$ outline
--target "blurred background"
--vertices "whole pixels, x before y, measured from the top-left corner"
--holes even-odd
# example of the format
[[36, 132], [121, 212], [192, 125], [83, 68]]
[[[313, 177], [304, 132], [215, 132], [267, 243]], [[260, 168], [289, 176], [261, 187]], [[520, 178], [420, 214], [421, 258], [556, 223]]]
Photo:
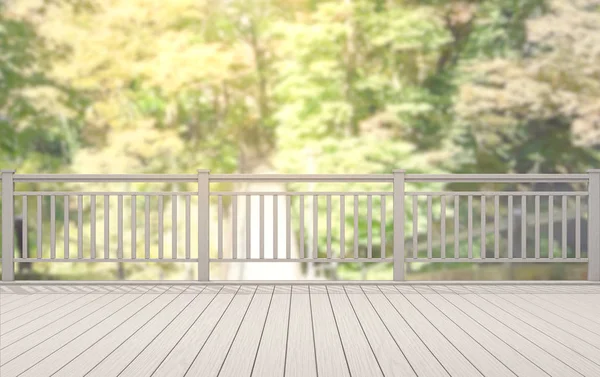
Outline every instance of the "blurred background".
[[[483, 1], [397, 0], [3, 0], [0, 5], [0, 166], [22, 173], [193, 173], [200, 167], [216, 173], [389, 173], [397, 167], [412, 173], [581, 173], [600, 164], [600, 0], [489, 0]], [[42, 263], [17, 267], [17, 279], [193, 279], [194, 271], [176, 264]], [[407, 279], [421, 280], [454, 279], [585, 279], [587, 265], [418, 264], [409, 264]], [[391, 266], [386, 264], [292, 265], [287, 271], [296, 278], [391, 279]], [[241, 272], [234, 267], [213, 266], [214, 279], [239, 278]], [[18, 184], [18, 189], [29, 190], [66, 188], [59, 185]], [[163, 190], [194, 190], [182, 184], [158, 187]], [[418, 189], [465, 189], [451, 186], [422, 185]], [[144, 185], [134, 184], [116, 190], [150, 190]], [[35, 254], [35, 231], [30, 231], [30, 252]]]

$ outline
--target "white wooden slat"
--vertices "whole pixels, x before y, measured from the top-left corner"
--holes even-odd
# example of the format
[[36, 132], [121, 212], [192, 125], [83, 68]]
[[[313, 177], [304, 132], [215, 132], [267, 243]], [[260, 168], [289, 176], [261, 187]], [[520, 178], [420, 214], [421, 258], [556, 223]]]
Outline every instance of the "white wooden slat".
[[552, 259], [554, 256], [554, 196], [550, 195], [548, 198], [548, 257]]
[[562, 235], [561, 233], [562, 239], [562, 258], [567, 258], [567, 238], [568, 240], [567, 233], [567, 196], [562, 195], [562, 200]]
[[538, 259], [540, 258], [540, 196], [536, 194], [535, 199], [535, 233], [535, 258]]
[[259, 253], [259, 257], [261, 260], [264, 259], [264, 237], [265, 233], [264, 220], [264, 195], [260, 195], [259, 198]]
[[346, 221], [345, 212], [345, 196], [341, 194], [340, 199], [340, 257], [341, 259], [345, 259], [345, 225]]
[[[400, 293], [397, 287], [381, 286], [379, 287], [384, 293], [386, 298], [398, 315], [402, 317], [408, 326], [419, 338], [451, 376], [477, 376], [481, 377], [482, 373], [477, 370], [482, 370], [485, 376], [492, 376], [497, 377], [506, 376], [509, 371], [490, 354], [453, 323], [445, 318], [442, 314], [430, 305], [426, 307], [422, 305], [417, 309], [404, 295]], [[407, 297], [421, 296], [413, 288], [404, 286], [401, 290], [408, 293]], [[467, 354], [460, 351], [469, 349]], [[428, 377], [429, 374], [418, 374]], [[439, 323], [444, 320], [448, 323]]]
[[349, 371], [344, 352], [338, 332], [337, 326], [329, 300], [326, 286], [310, 286], [310, 304], [313, 321], [312, 321], [314, 332], [314, 344], [316, 356], [316, 363], [317, 371], [319, 376], [331, 376], [350, 377]]
[[367, 195], [367, 258], [371, 259], [372, 257], [372, 195]]
[[158, 219], [158, 258], [163, 260], [164, 254], [164, 243], [163, 239], [164, 233], [164, 223], [163, 200], [163, 196], [159, 196], [158, 199], [158, 215], [157, 213]]
[[82, 259], [83, 257], [83, 199], [82, 195], [77, 195], [78, 217], [78, 259]]
[[525, 196], [521, 196], [521, 256], [524, 260], [527, 256], [527, 252], [526, 254], [527, 248], [526, 237], [527, 223], [526, 225], [527, 217], [527, 213], [526, 198]]
[[284, 376], [287, 351], [288, 331], [288, 327], [290, 314], [291, 290], [291, 286], [276, 286], [267, 317], [259, 347], [256, 354], [252, 375], [264, 377], [279, 377]]
[[250, 195], [246, 195], [246, 230], [245, 228], [246, 235], [245, 233], [246, 239], [246, 259], [250, 259], [251, 257], [251, 202], [251, 197]]
[[273, 195], [273, 250], [273, 256], [274, 260], [279, 258], [278, 237], [278, 197], [277, 195]]
[[429, 194], [427, 197], [427, 255], [430, 260], [432, 257], [432, 238], [433, 230], [432, 225], [433, 227], [432, 212], [432, 198]]
[[186, 207], [185, 216], [185, 259], [191, 259], [191, 196], [185, 196], [185, 209]]
[[386, 259], [386, 218], [385, 214], [386, 208], [386, 199], [384, 195], [380, 195], [380, 206], [381, 204], [380, 213], [380, 248], [381, 252], [380, 255], [381, 259]]
[[137, 211], [137, 199], [136, 195], [132, 195], [130, 208], [131, 212], [131, 258], [136, 260], [137, 256], [137, 221], [136, 217]]
[[[50, 198], [51, 202], [50, 225], [51, 226], [50, 233], [50, 255], [51, 259], [56, 259], [56, 196], [52, 195]], [[28, 235], [27, 220], [27, 211], [26, 204], [27, 200], [25, 200], [24, 203], [25, 204], [23, 220], [23, 248], [25, 255], [28, 255], [27, 247], [26, 247]]]
[[311, 309], [309, 291], [307, 286], [300, 286], [294, 285], [292, 288], [288, 329], [287, 347], [284, 376], [289, 377], [309, 377], [317, 375], [316, 361], [315, 357]]
[[109, 251], [110, 235], [109, 216], [110, 218], [109, 207], [110, 197], [105, 194], [103, 203], [104, 207], [103, 215], [104, 219], [104, 258], [107, 259], [109, 258]]
[[313, 241], [313, 258], [316, 259], [318, 258], [318, 197], [317, 195], [313, 195], [313, 208], [312, 212], [313, 216], [313, 235], [312, 233]]
[[581, 258], [581, 224], [580, 226], [581, 220], [581, 209], [580, 211], [581, 203], [581, 198], [580, 196], [576, 196], [576, 212], [575, 223], [576, 221], [575, 228], [575, 236], [576, 238], [575, 243], [575, 247], [576, 257], [577, 259]]
[[304, 229], [305, 225], [304, 216], [304, 209], [305, 205], [304, 201], [304, 197], [302, 194], [299, 199], [299, 253], [299, 257], [301, 258], [305, 258], [305, 244], [304, 246], [305, 240]]
[[90, 258], [95, 259], [96, 257], [96, 195], [91, 195], [90, 200]]
[[413, 219], [412, 230], [412, 244], [413, 248], [412, 252], [413, 254], [413, 258], [418, 258], [418, 196], [413, 196], [412, 203], [412, 215]]
[[508, 258], [511, 259], [513, 258], [513, 234], [514, 230], [513, 225], [513, 196], [509, 196], [508, 199], [508, 254]]
[[358, 239], [359, 234], [358, 223], [358, 196], [354, 194], [354, 210], [353, 214], [354, 228], [353, 234], [354, 238], [354, 259], [358, 259], [359, 238]]
[[399, 347], [383, 323], [365, 295], [360, 286], [345, 286], [346, 293], [351, 305], [367, 339], [372, 349], [382, 351], [377, 354], [378, 363], [380, 368], [385, 376], [416, 376], [415, 372], [407, 360], [404, 352]]
[[221, 376], [250, 376], [252, 371], [256, 355], [262, 336], [262, 332], [265, 325], [273, 294], [274, 286], [261, 286], [258, 289], [244, 317], [237, 333], [222, 365], [218, 374]]
[[[356, 376], [383, 376], [381, 369], [365, 335], [361, 328], [360, 323], [346, 294], [343, 286], [327, 286], [330, 302], [338, 328], [340, 338], [346, 354], [346, 358], [351, 375]], [[295, 318], [292, 315], [291, 319]]]
[[172, 236], [172, 259], [178, 259], [178, 232], [177, 228], [178, 222], [178, 217], [177, 213], [178, 205], [178, 196], [173, 194], [171, 198], [172, 212], [172, 218], [171, 222], [172, 230], [171, 232]]
[[480, 253], [480, 257], [484, 259], [486, 258], [486, 199], [485, 195], [481, 195], [481, 210], [480, 229], [481, 249]]
[[217, 222], [218, 226], [217, 245], [218, 257], [217, 255], [218, 260], [223, 258], [223, 205], [222, 196], [218, 196], [218, 207]]
[[231, 227], [232, 231], [232, 256], [233, 260], [238, 258], [237, 251], [238, 242], [237, 229], [237, 216], [238, 198], [237, 196], [233, 196], [231, 197], [232, 203], [232, 217], [231, 221], [232, 221]]
[[460, 228], [459, 217], [460, 213], [459, 200], [459, 196], [455, 196], [454, 199], [454, 259], [458, 259], [460, 255], [459, 252], [460, 251], [459, 246], [459, 234]]
[[287, 196], [285, 197], [286, 205], [286, 258], [289, 259], [291, 258], [291, 203], [291, 196]]
[[148, 259], [150, 258], [150, 245], [151, 241], [150, 234], [150, 195], [144, 195], [144, 214], [145, 218], [144, 221], [145, 253], [145, 258]]
[[[203, 347], [201, 348], [186, 374], [190, 376], [217, 377], [221, 367], [236, 335], [239, 331], [243, 320], [255, 295], [250, 290], [256, 290], [256, 287], [244, 286], [237, 293], [221, 319], [214, 328], [213, 336], [208, 337]], [[163, 364], [156, 374], [165, 376], [169, 375], [173, 375], [173, 368], [168, 365]], [[175, 372], [175, 375], [180, 375], [180, 373]]]
[[327, 206], [327, 258], [330, 259], [332, 258], [331, 239], [331, 230], [332, 226], [331, 221], [331, 210], [332, 212], [331, 203], [331, 195], [327, 195], [327, 202], [326, 200]]
[[440, 234], [441, 258], [444, 259], [446, 258], [446, 196], [442, 195], [441, 198], [441, 203], [440, 226]]
[[472, 198], [473, 198], [470, 194], [468, 197], [468, 258], [471, 259], [473, 258], [473, 229], [472, 202]]
[[500, 256], [500, 217], [499, 213], [500, 209], [499, 196], [497, 195], [495, 196], [494, 207], [494, 211], [495, 215], [494, 220], [494, 224], [495, 238], [494, 236], [495, 244], [494, 255], [497, 260]]
[[42, 236], [43, 232], [42, 211], [42, 197], [38, 195], [37, 198], [37, 259], [42, 258]]
[[123, 256], [123, 230], [124, 232], [123, 225], [123, 195], [118, 195], [118, 210], [117, 208], [118, 214], [118, 241], [117, 258], [122, 260]]
[[[22, 252], [24, 257], [27, 258], [29, 257], [28, 244], [28, 209], [27, 205], [28, 197], [23, 195], [22, 200], [22, 215], [23, 219], [22, 232]], [[51, 213], [51, 227], [54, 222], [53, 218], [55, 217]], [[53, 259], [55, 257], [50, 257]], [[55, 208], [51, 208], [52, 210]], [[54, 198], [54, 196], [51, 197]], [[54, 250], [55, 253], [55, 247]]]

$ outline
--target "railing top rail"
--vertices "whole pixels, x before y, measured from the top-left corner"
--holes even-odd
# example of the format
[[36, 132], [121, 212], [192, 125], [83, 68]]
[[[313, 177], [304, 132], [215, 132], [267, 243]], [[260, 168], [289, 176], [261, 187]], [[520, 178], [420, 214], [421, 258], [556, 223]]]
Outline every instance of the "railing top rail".
[[[405, 174], [405, 182], [467, 182], [478, 183], [487, 182], [502, 183], [506, 182], [521, 183], [546, 182], [587, 182], [590, 177], [586, 174]], [[255, 174], [210, 174], [210, 182], [326, 182], [391, 183], [393, 179], [393, 174]], [[74, 182], [78, 183], [95, 182], [103, 182], [107, 183], [116, 182], [197, 182], [198, 176], [194, 174], [14, 174], [14, 182]]]

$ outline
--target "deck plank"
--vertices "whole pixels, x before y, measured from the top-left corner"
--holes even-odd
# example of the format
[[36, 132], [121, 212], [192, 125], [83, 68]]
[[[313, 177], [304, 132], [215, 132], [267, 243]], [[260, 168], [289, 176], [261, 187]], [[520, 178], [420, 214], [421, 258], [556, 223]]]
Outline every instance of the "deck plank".
[[441, 377], [449, 375], [442, 365], [418, 335], [408, 324], [385, 297], [382, 291], [378, 287], [366, 286], [361, 287], [365, 293], [368, 300], [378, 314], [397, 344], [404, 352], [408, 360], [414, 369], [417, 375], [422, 376]]
[[91, 365], [91, 369], [86, 376], [106, 377], [104, 376], [115, 376], [119, 374], [165, 330], [182, 311], [189, 307], [197, 298], [201, 299], [204, 295], [192, 294], [182, 294], [174, 300], [163, 310], [126, 341], [120, 345], [116, 346], [112, 352], [96, 365]]
[[430, 295], [426, 297], [440, 307], [447, 308], [452, 305], [485, 328], [505, 343], [525, 357], [533, 362], [540, 368], [552, 376], [570, 376], [574, 377], [579, 376], [578, 372], [567, 364], [560, 355], [553, 356], [548, 349], [565, 352], [565, 348], [545, 337], [536, 330], [523, 328], [524, 333], [510, 327], [475, 305], [471, 302], [463, 297], [452, 295], [443, 294], [441, 295]]
[[326, 286], [309, 286], [314, 330], [314, 336], [317, 365], [317, 371], [319, 376], [332, 376], [349, 377], [350, 373], [349, 368], [341, 341], [338, 329], [331, 306], [328, 295]]
[[293, 286], [291, 294], [291, 303], [285, 372], [285, 377], [309, 377], [317, 375], [317, 371], [315, 355], [311, 306], [308, 286]]
[[29, 312], [3, 322], [1, 327], [4, 334], [26, 324], [38, 320], [48, 314], [84, 297], [90, 293], [85, 294], [59, 294], [58, 299]]
[[[182, 338], [198, 320], [204, 312], [208, 305], [212, 306], [216, 302], [203, 299], [204, 295], [196, 295], [194, 301], [175, 317], [171, 323], [121, 372], [120, 376], [150, 376], [160, 367], [164, 360], [173, 353], [172, 350], [178, 345]], [[220, 294], [216, 297], [222, 297], [228, 303], [234, 296], [239, 287], [224, 287], [224, 289], [227, 293]], [[194, 352], [200, 345], [194, 345], [193, 349], [187, 349], [185, 354]], [[184, 368], [184, 373], [189, 365], [182, 365], [178, 368]], [[172, 375], [178, 375], [174, 369]]]
[[271, 305], [269, 309], [262, 338], [260, 342], [251, 376], [270, 377], [279, 377], [284, 376], [287, 345], [291, 298], [291, 286], [275, 286]]
[[383, 373], [355, 314], [343, 286], [327, 286], [328, 291], [335, 318], [339, 328], [340, 335], [347, 357], [349, 368], [353, 376], [383, 376]]
[[69, 362], [63, 365], [53, 376], [58, 377], [62, 376], [67, 377], [78, 375], [83, 375], [88, 372], [112, 352], [116, 348], [128, 339], [179, 296], [170, 292], [161, 294], [153, 294], [159, 296], [140, 311], [121, 323], [115, 328], [99, 340], [95, 340], [91, 345], [84, 349], [82, 345], [67, 354], [70, 358]]

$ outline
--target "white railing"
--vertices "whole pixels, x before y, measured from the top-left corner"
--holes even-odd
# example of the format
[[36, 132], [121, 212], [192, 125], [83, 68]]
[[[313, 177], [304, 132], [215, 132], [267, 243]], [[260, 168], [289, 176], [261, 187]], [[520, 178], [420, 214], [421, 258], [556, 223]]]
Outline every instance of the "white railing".
[[[275, 175], [211, 174], [205, 169], [193, 175], [89, 175], [19, 174], [4, 170], [2, 176], [2, 276], [5, 281], [14, 280], [14, 263], [30, 262], [186, 262], [198, 264], [198, 280], [208, 281], [210, 263], [251, 262], [370, 262], [393, 263], [394, 280], [404, 280], [405, 264], [411, 262], [573, 262], [588, 263], [588, 280], [600, 280], [600, 170], [591, 170], [586, 174], [557, 175], [553, 174], [459, 174], [453, 175], [407, 174], [401, 169], [389, 174], [357, 175]], [[353, 184], [383, 184], [389, 190], [377, 191], [210, 191], [210, 183], [225, 185], [255, 182]], [[195, 191], [35, 191], [15, 190], [15, 184], [77, 184], [86, 183], [107, 185], [134, 183], [191, 185]], [[558, 191], [404, 191], [408, 188], [430, 183], [541, 184], [562, 184], [566, 189]], [[15, 216], [22, 216], [21, 256], [15, 258]], [[29, 226], [35, 226], [35, 245], [28, 245]]]

